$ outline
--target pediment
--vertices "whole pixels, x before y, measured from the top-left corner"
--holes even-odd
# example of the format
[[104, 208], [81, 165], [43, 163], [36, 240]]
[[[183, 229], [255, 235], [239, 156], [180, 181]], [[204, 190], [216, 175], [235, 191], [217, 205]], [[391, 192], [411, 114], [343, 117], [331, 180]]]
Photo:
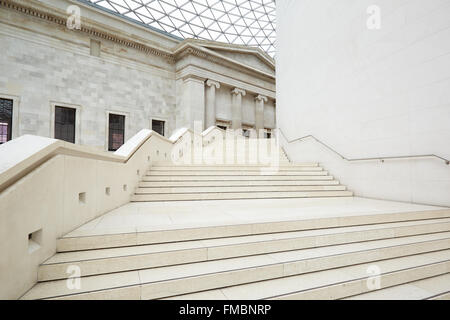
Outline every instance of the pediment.
[[249, 47], [208, 41], [200, 40], [194, 40], [196, 45], [200, 46], [224, 57], [238, 62], [249, 66], [269, 74], [275, 75], [275, 63], [273, 59], [265, 53], [258, 49], [253, 47]]
[[269, 66], [262, 60], [256, 55], [252, 53], [245, 53], [229, 51], [214, 49], [213, 50], [213, 51], [231, 59], [235, 60], [241, 63], [246, 64], [257, 69], [268, 73], [273, 74], [275, 73], [273, 68]]

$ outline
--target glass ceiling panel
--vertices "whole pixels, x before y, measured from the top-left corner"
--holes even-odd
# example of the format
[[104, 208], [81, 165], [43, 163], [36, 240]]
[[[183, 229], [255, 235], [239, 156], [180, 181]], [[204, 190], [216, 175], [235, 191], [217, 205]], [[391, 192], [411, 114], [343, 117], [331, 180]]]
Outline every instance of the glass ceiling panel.
[[144, 24], [182, 38], [194, 38], [218, 41], [227, 43], [259, 47], [274, 58], [275, 52], [275, 42], [276, 38], [275, 29], [276, 23], [275, 0], [87, 0], [87, 1], [108, 9]]

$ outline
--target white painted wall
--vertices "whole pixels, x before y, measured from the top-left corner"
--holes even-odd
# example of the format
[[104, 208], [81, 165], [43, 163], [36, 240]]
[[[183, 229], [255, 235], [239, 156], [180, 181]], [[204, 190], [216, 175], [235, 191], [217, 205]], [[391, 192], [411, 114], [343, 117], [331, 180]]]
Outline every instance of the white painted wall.
[[[313, 135], [347, 157], [352, 158], [424, 154], [436, 154], [450, 160], [450, 0], [345, 0], [341, 1], [321, 0], [279, 0], [277, 4], [277, 123], [289, 140], [308, 135]], [[284, 145], [289, 156], [293, 160], [318, 160], [360, 196], [442, 205], [450, 205], [450, 167], [441, 161], [431, 159], [349, 163], [332, 154], [312, 140]], [[381, 10], [380, 30], [369, 30], [367, 26], [369, 5], [377, 5]]]

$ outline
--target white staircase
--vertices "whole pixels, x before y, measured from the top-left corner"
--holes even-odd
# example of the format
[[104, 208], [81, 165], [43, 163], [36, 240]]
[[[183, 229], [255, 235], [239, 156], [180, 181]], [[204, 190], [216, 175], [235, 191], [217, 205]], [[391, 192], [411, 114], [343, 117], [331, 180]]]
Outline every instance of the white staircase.
[[[378, 297], [387, 292], [389, 297], [403, 299], [404, 286], [415, 286], [422, 289], [421, 299], [447, 298], [450, 287], [448, 274], [450, 270], [450, 210], [444, 210], [321, 218], [321, 219], [226, 225], [199, 228], [165, 229], [144, 232], [120, 233], [62, 238], [58, 240], [57, 247], [58, 253], [39, 267], [38, 283], [21, 298], [25, 299], [311, 299], [332, 299]], [[68, 288], [68, 267], [78, 266], [81, 271], [81, 286], [77, 288]], [[379, 270], [379, 287], [371, 288], [368, 284], [374, 275], [367, 270]], [[428, 290], [430, 283], [440, 283]]]
[[[52, 190], [57, 190], [60, 185], [74, 186], [68, 194], [75, 203], [68, 211], [54, 219], [47, 229], [24, 233], [29, 246], [42, 245], [39, 261], [43, 261], [54, 248], [54, 242], [46, 243], [51, 236], [41, 236], [64, 221], [64, 227], [59, 233], [74, 230], [56, 241], [56, 253], [40, 265], [36, 274], [30, 272], [23, 288], [31, 284], [35, 274], [37, 283], [20, 298], [25, 299], [336, 299], [393, 298], [448, 299], [450, 290], [450, 209], [357, 198], [317, 163], [290, 164], [284, 153], [278, 154], [280, 162], [276, 169], [261, 165], [192, 165], [176, 166], [166, 163], [156, 163], [146, 172], [128, 203], [127, 185], [121, 179], [129, 173], [140, 175], [153, 157], [153, 152], [165, 154], [156, 160], [162, 161], [174, 146], [143, 130], [141, 148], [135, 153], [136, 159], [110, 166], [92, 181], [90, 175], [100, 170], [96, 154], [91, 154], [92, 159], [81, 162], [78, 158], [64, 161], [65, 172], [72, 172], [68, 180], [54, 180]], [[31, 217], [49, 222], [47, 211], [58, 211], [61, 207], [52, 207], [35, 199], [28, 203], [39, 204], [39, 217], [35, 217], [34, 206], [19, 207], [22, 198], [11, 192], [6, 208], [14, 202], [16, 210], [7, 216], [7, 224], [18, 226]], [[14, 255], [15, 246], [4, 255], [22, 262], [11, 265], [10, 270], [21, 270], [30, 267], [23, 262], [23, 255]], [[35, 180], [20, 180], [29, 191], [42, 184], [46, 175], [34, 174]], [[63, 148], [67, 154], [75, 151], [52, 140], [52, 148]], [[115, 188], [111, 189], [110, 170], [118, 173]], [[136, 145], [136, 140], [123, 153], [130, 157]], [[65, 224], [78, 212], [85, 218]], [[10, 288], [14, 288], [14, 283], [22, 280], [13, 272]], [[41, 169], [56, 168], [58, 158]], [[89, 170], [81, 171], [79, 163], [90, 163]], [[110, 161], [124, 161], [129, 158], [115, 155]], [[87, 196], [79, 186], [80, 180], [92, 196]], [[118, 206], [122, 206], [102, 216], [99, 214]], [[101, 201], [112, 203], [107, 207], [101, 207]]]
[[154, 165], [146, 174], [136, 191], [132, 199], [133, 202], [165, 201], [210, 200], [298, 198], [337, 197], [348, 197], [354, 194], [337, 181], [317, 163], [290, 164], [286, 160], [273, 170], [269, 167], [260, 165], [195, 165], [179, 166], [162, 163]]

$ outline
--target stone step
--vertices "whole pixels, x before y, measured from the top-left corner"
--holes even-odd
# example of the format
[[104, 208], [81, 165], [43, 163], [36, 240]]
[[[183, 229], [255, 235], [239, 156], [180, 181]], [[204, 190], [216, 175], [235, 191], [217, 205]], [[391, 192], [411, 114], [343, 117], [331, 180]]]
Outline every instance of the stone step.
[[204, 226], [199, 226], [197, 222], [195, 226], [185, 225], [174, 225], [170, 228], [166, 226], [162, 229], [157, 227], [144, 227], [132, 233], [118, 233], [106, 230], [99, 234], [92, 234], [74, 237], [66, 236], [57, 240], [57, 251], [62, 252], [131, 246], [168, 243], [186, 241], [213, 239], [279, 233], [356, 226], [367, 226], [373, 224], [380, 224], [421, 220], [428, 220], [450, 218], [450, 209], [437, 210], [410, 212], [367, 214], [363, 215], [359, 214], [336, 217], [332, 216], [327, 218], [279, 221], [265, 221], [246, 224], [238, 224], [216, 225], [210, 223]]
[[[292, 276], [353, 265], [420, 254], [435, 251], [447, 250], [450, 246], [450, 232], [425, 235], [363, 242], [359, 243], [340, 245], [290, 251], [254, 256], [219, 260], [124, 272], [112, 273], [81, 278], [81, 286], [77, 288], [68, 288], [66, 279], [39, 283], [23, 296], [24, 299], [38, 299], [62, 297], [69, 298], [95, 299], [102, 298], [131, 298], [152, 299], [161, 298], [209, 290], [278, 278]], [[448, 251], [445, 260], [449, 260]], [[426, 263], [431, 263], [429, 258]], [[138, 297], [132, 295], [138, 293]]]
[[[219, 166], [205, 165], [203, 166], [152, 166], [150, 171], [188, 171], [213, 171], [217, 172], [228, 171], [243, 171], [258, 172], [266, 170], [273, 169], [272, 167], [268, 166], [243, 166], [239, 165], [227, 166]], [[310, 166], [288, 166], [285, 165], [281, 166], [273, 167], [277, 170], [285, 172], [298, 171], [321, 171], [324, 169], [318, 165]]]
[[334, 177], [329, 175], [313, 176], [277, 176], [266, 175], [244, 176], [178, 176], [144, 176], [142, 180], [144, 182], [167, 181], [325, 181], [334, 180]]
[[238, 187], [234, 186], [230, 187], [226, 186], [220, 186], [200, 187], [196, 186], [186, 187], [178, 187], [166, 188], [162, 187], [156, 188], [157, 187], [147, 188], [137, 188], [135, 192], [136, 195], [156, 194], [188, 194], [197, 193], [195, 194], [204, 193], [223, 193], [256, 192], [285, 192], [308, 191], [345, 191], [347, 187], [343, 186], [275, 186], [268, 185], [264, 186], [246, 186]]
[[[227, 300], [251, 300], [262, 299], [291, 300], [323, 300], [340, 299], [369, 292], [376, 293], [377, 283], [382, 288], [393, 287], [431, 277], [440, 277], [448, 273], [450, 266], [450, 250], [438, 251], [376, 261], [315, 272], [252, 283], [189, 294], [174, 296], [167, 299], [190, 300], [206, 299]], [[380, 271], [378, 277], [374, 279], [373, 270]], [[407, 295], [400, 295], [397, 299], [405, 299]], [[447, 291], [449, 287], [447, 282]]]
[[431, 220], [337, 228], [324, 229], [251, 236], [182, 242], [97, 250], [77, 251], [57, 254], [42, 264], [39, 269], [38, 276], [39, 281], [62, 279], [67, 277], [67, 267], [76, 265], [80, 267], [84, 276], [91, 275], [148, 268], [196, 262], [207, 261], [285, 251], [374, 240], [450, 231], [450, 219]]
[[258, 176], [256, 177], [265, 176], [275, 177], [294, 176], [327, 176], [328, 172], [320, 168], [322, 170], [314, 171], [303, 171], [299, 170], [293, 171], [275, 171], [273, 172], [240, 170], [230, 171], [218, 171], [214, 170], [206, 171], [197, 170], [175, 171], [170, 170], [162, 171], [158, 171], [150, 170], [147, 172], [147, 176], [189, 176], [193, 177], [202, 176], [212, 176], [216, 177], [227, 176]]
[[450, 273], [429, 278], [415, 281], [379, 290], [372, 291], [367, 293], [364, 293], [346, 298], [344, 300], [417, 300], [434, 299], [446, 294], [450, 291]]
[[144, 202], [177, 201], [187, 201], [210, 200], [226, 200], [249, 199], [270, 199], [293, 198], [309, 198], [332, 197], [352, 197], [354, 192], [348, 191], [309, 191], [275, 192], [271, 192], [248, 192], [242, 193], [238, 192], [222, 193], [194, 193], [172, 194], [136, 194], [132, 195], [131, 200], [133, 202]]
[[[246, 165], [238, 164], [219, 164], [215, 165], [201, 164], [192, 164], [188, 165], [180, 164], [176, 164], [169, 162], [152, 162], [152, 168], [162, 167], [166, 167], [170, 169], [174, 168], [201, 169], [206, 167], [223, 168], [234, 168], [239, 167], [239, 169], [244, 168], [264, 168], [268, 166], [267, 164], [244, 164]], [[310, 167], [316, 167], [320, 164], [316, 162], [308, 162], [306, 163], [286, 163], [279, 166], [282, 168]]]
[[150, 188], [173, 187], [236, 187], [263, 186], [322, 186], [339, 185], [339, 181], [335, 180], [320, 180], [316, 181], [312, 180], [308, 181], [242, 181], [238, 180], [234, 181], [227, 181], [223, 180], [221, 181], [151, 181], [143, 181], [139, 183], [139, 188]]

